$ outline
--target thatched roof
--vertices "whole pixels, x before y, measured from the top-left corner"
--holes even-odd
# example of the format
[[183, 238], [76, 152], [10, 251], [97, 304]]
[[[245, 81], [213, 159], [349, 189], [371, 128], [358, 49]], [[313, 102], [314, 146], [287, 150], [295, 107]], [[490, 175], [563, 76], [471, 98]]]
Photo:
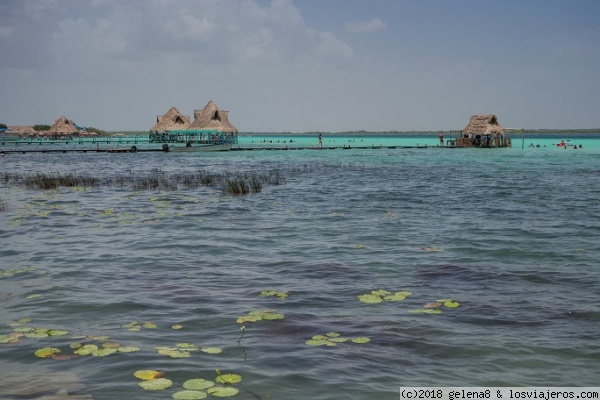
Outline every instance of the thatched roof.
[[201, 110], [194, 110], [194, 120], [188, 129], [211, 129], [223, 132], [237, 132], [237, 130], [228, 120], [229, 111], [220, 110], [213, 101], [209, 101], [205, 107]]
[[494, 115], [474, 115], [470, 117], [469, 124], [462, 130], [463, 134], [482, 135], [487, 135], [495, 133], [504, 134], [504, 130], [502, 126], [497, 122], [497, 117]]
[[79, 133], [79, 129], [72, 120], [68, 120], [65, 116], [61, 116], [52, 126], [49, 130], [43, 133], [49, 135], [70, 135]]
[[4, 132], [10, 134], [22, 136], [33, 136], [38, 134], [38, 132], [31, 126], [9, 126], [7, 127], [11, 130]]
[[149, 130], [159, 132], [170, 130], [180, 130], [187, 129], [190, 124], [190, 118], [180, 113], [175, 107], [171, 107], [163, 116], [157, 116], [156, 124]]

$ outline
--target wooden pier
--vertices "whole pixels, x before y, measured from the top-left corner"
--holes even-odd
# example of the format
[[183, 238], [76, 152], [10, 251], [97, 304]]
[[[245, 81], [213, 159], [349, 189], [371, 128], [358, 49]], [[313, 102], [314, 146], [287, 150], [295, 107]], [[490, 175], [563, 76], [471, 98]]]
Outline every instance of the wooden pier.
[[[161, 148], [148, 148], [133, 146], [129, 148], [57, 148], [53, 148], [46, 146], [43, 148], [32, 148], [28, 146], [25, 148], [15, 148], [18, 146], [12, 146], [8, 149], [0, 148], [0, 155], [9, 154], [48, 153], [107, 153], [130, 154], [140, 152], [167, 152]], [[286, 147], [278, 146], [235, 146], [228, 150], [224, 150], [224, 152], [231, 151], [237, 152], [244, 151], [302, 151], [313, 150], [320, 151], [331, 150], [355, 150], [378, 149], [416, 149], [439, 148], [445, 147], [422, 145], [424, 146], [325, 146], [321, 147], [309, 146], [290, 146]], [[180, 154], [183, 152], [176, 152]], [[202, 152], [201, 150], [196, 152]]]

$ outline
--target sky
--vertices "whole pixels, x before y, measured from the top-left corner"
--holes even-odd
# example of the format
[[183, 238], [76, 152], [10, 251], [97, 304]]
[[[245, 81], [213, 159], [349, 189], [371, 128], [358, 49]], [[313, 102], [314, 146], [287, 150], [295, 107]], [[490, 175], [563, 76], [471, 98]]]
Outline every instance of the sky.
[[172, 106], [189, 116], [212, 100], [220, 109], [229, 111], [229, 121], [242, 132], [434, 131], [464, 128], [472, 114], [495, 114], [503, 127], [534, 129], [600, 128], [600, 0], [162, 0], [0, 0], [0, 122], [9, 125], [53, 124], [62, 114], [80, 125], [111, 131], [147, 131]]

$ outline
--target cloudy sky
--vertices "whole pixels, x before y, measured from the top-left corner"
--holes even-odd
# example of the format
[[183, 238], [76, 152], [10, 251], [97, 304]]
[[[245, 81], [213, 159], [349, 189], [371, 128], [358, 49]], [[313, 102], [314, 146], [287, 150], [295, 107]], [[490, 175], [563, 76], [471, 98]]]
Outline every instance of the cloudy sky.
[[470, 115], [495, 113], [504, 127], [543, 128], [600, 128], [600, 0], [588, 0], [230, 0], [0, 0], [0, 123], [11, 125], [51, 124], [63, 114], [80, 125], [109, 130], [148, 130], [172, 105], [188, 116], [212, 99], [219, 108], [230, 111], [230, 121], [241, 131], [296, 132], [362, 130], [428, 130], [463, 129]]

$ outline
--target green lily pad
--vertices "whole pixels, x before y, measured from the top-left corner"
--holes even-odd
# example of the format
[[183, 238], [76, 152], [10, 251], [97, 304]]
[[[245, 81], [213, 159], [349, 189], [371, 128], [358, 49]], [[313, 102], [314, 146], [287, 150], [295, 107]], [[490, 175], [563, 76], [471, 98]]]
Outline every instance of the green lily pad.
[[315, 335], [311, 337], [313, 338], [311, 339], [318, 340], [326, 340], [328, 337], [324, 335]]
[[236, 388], [232, 387], [226, 387], [216, 386], [211, 388], [210, 388], [206, 391], [211, 395], [217, 397], [229, 397], [237, 395], [240, 391]]
[[191, 343], [179, 343], [175, 345], [177, 346], [176, 347], [181, 350], [185, 350], [189, 351], [192, 350], [196, 350], [200, 349], [195, 345]]
[[306, 345], [311, 346], [318, 346], [325, 345], [329, 342], [328, 341], [327, 339], [310, 339], [305, 342]]
[[337, 332], [329, 332], [325, 335], [328, 337], [334, 338], [337, 337], [341, 336], [341, 334]]
[[151, 322], [145, 322], [143, 325], [144, 328], [148, 328], [153, 329], [157, 328], [157, 325]]
[[422, 309], [417, 309], [409, 311], [412, 313], [421, 314], [441, 314], [442, 312], [440, 309], [436, 308], [426, 308]]
[[205, 348], [201, 348], [200, 350], [208, 354], [220, 354], [222, 351], [222, 349], [215, 347], [209, 347]]
[[339, 343], [344, 343], [350, 340], [349, 338], [343, 337], [333, 337], [329, 339], [330, 342]]
[[60, 349], [51, 347], [47, 347], [36, 350], [34, 354], [38, 357], [42, 358], [46, 358], [51, 357], [55, 354], [60, 353]]
[[170, 327], [174, 330], [179, 330], [183, 328], [184, 327], [180, 324], [175, 324]]
[[122, 346], [117, 349], [117, 350], [122, 353], [128, 353], [140, 351], [141, 349], [137, 347], [131, 346]]
[[202, 391], [188, 390], [183, 390], [185, 391], [180, 391], [173, 394], [171, 398], [178, 400], [199, 400], [204, 399], [207, 397], [207, 393]]
[[358, 338], [353, 338], [351, 341], [354, 343], [358, 344], [362, 344], [370, 342], [370, 338], [366, 337], [356, 337]]
[[183, 383], [183, 387], [186, 389], [191, 390], [201, 390], [209, 388], [215, 386], [215, 382], [204, 379], [199, 378], [197, 379], [191, 379]]
[[448, 300], [450, 301], [446, 301], [442, 304], [446, 307], [451, 308], [456, 308], [460, 306], [460, 303], [456, 301]]
[[18, 341], [18, 338], [14, 336], [8, 335], [0, 335], [0, 344], [7, 343], [12, 343]]
[[69, 334], [69, 332], [65, 330], [57, 330], [51, 329], [45, 332], [48, 334], [46, 335], [51, 336], [65, 336]]
[[97, 346], [92, 344], [87, 344], [89, 345], [85, 345], [80, 348], [76, 350], [75, 349], [75, 354], [82, 356], [89, 355], [98, 350], [98, 348]]
[[285, 315], [284, 314], [276, 313], [267, 313], [262, 316], [262, 318], [265, 320], [273, 320], [284, 319]]
[[358, 297], [359, 301], [369, 304], [375, 304], [380, 303], [384, 300], [378, 295], [370, 294], [364, 294], [359, 296]]
[[388, 295], [383, 297], [384, 300], [394, 302], [398, 301], [402, 301], [406, 299], [406, 296], [395, 294], [393, 295]]
[[92, 352], [92, 356], [100, 357], [105, 356], [107, 356], [116, 353], [118, 350], [115, 348], [102, 348], [104, 349], [99, 349], [95, 351]]
[[190, 353], [188, 351], [172, 350], [159, 350], [158, 353], [163, 355], [167, 355], [171, 357], [172, 358], [187, 358], [191, 357]]
[[142, 380], [152, 380], [162, 376], [163, 373], [153, 370], [139, 370], [134, 373], [135, 378], [136, 377]]
[[221, 374], [216, 378], [216, 382], [226, 384], [232, 384], [240, 382], [242, 379], [241, 375], [236, 374]]
[[164, 390], [172, 386], [172, 381], [168, 379], [164, 378], [156, 378], [158, 379], [146, 380], [138, 383], [138, 385], [145, 389], [146, 390], [153, 391]]
[[26, 297], [26, 299], [34, 299], [42, 297], [42, 295], [40, 294], [31, 294]]

